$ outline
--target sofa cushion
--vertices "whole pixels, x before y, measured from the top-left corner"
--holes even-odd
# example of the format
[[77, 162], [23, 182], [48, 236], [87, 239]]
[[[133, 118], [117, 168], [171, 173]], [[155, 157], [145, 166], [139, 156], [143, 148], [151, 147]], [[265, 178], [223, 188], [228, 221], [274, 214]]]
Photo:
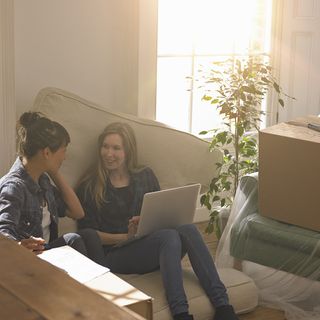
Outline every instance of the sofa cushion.
[[[257, 289], [252, 279], [243, 273], [237, 270], [229, 268], [223, 268], [218, 270], [220, 276], [225, 285], [226, 285], [231, 304], [233, 305], [237, 313], [244, 313], [252, 310], [258, 305], [258, 296]], [[153, 306], [154, 320], [167, 320], [171, 318], [162, 283], [161, 275], [159, 271], [156, 271], [151, 273], [140, 275], [135, 274], [131, 275], [126, 275], [116, 274], [120, 277], [148, 295], [152, 296], [154, 299]], [[190, 308], [190, 313], [197, 315], [197, 320], [203, 320], [212, 319], [214, 313], [214, 309], [202, 288], [200, 286], [197, 278], [190, 268], [183, 269], [184, 285]]]
[[144, 119], [131, 115], [118, 112], [115, 110], [100, 106], [71, 93], [55, 88], [44, 88], [38, 94], [34, 103], [33, 110], [41, 112], [51, 119], [59, 122], [68, 130], [71, 140], [67, 153], [67, 158], [62, 165], [62, 171], [70, 184], [74, 185], [88, 165], [90, 161], [95, 154], [98, 136], [107, 125], [112, 122], [128, 122], [133, 128], [137, 138], [139, 162], [152, 168], [159, 180], [161, 189], [189, 184], [197, 182], [202, 185], [203, 191], [208, 186], [212, 177], [218, 173], [215, 163], [221, 160], [222, 154], [217, 151], [209, 152], [209, 143], [195, 136], [172, 128], [156, 121]]

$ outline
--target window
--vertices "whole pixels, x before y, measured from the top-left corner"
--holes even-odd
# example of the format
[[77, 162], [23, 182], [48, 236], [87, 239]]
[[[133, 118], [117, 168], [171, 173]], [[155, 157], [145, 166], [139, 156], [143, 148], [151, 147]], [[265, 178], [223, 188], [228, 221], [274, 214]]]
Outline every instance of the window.
[[236, 57], [248, 55], [257, 55], [268, 58], [270, 54], [272, 6], [272, 0], [158, 0], [158, 33], [156, 119], [176, 128], [196, 134], [203, 130], [210, 129], [219, 125], [221, 121], [213, 106], [201, 100], [203, 93], [194, 80], [200, 77], [198, 71], [201, 66], [207, 66], [211, 61], [225, 60], [231, 57]]

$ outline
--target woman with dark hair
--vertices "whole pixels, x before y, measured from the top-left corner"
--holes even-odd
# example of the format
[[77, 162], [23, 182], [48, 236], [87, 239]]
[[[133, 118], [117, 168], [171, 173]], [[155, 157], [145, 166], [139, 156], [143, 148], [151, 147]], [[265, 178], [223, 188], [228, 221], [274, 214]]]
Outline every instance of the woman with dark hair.
[[[69, 134], [63, 126], [35, 112], [27, 112], [22, 114], [17, 124], [17, 143], [18, 157], [9, 172], [0, 179], [0, 233], [13, 240], [17, 241], [26, 248], [38, 254], [44, 250], [65, 245], [69, 245], [83, 254], [87, 255], [87, 249], [84, 241], [78, 233], [68, 233], [58, 239], [58, 217], [67, 216], [73, 219], [81, 219], [85, 214], [75, 193], [65, 180], [59, 171], [61, 165], [65, 158], [67, 146], [70, 141]], [[50, 183], [50, 177], [56, 186]], [[93, 237], [96, 233], [92, 231]]]
[[[112, 123], [103, 131], [98, 140], [98, 155], [96, 165], [81, 179], [77, 190], [79, 198], [85, 211], [85, 217], [78, 221], [79, 228], [89, 228], [97, 230], [103, 247], [100, 246], [100, 257], [98, 262], [105, 265], [113, 272], [125, 274], [135, 273], [142, 274], [160, 269], [167, 298], [173, 318], [179, 320], [190, 320], [194, 318], [189, 313], [189, 308], [183, 285], [181, 258], [187, 253], [193, 268], [203, 288], [216, 311], [214, 320], [238, 320], [229, 301], [225, 286], [220, 279], [211, 256], [197, 228], [193, 225], [183, 225], [173, 229], [163, 229], [152, 233], [140, 239], [136, 239], [125, 245], [116, 246], [121, 242], [133, 236], [136, 231], [144, 193], [158, 191], [160, 187], [157, 179], [151, 168], [139, 166], [137, 160], [137, 148], [135, 136], [131, 127], [125, 123]], [[97, 246], [97, 256], [99, 250]]]

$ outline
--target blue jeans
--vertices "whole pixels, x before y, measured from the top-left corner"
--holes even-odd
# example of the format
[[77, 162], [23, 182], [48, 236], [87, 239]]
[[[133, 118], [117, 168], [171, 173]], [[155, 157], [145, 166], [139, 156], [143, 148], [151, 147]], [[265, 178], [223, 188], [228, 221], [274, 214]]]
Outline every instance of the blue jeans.
[[220, 279], [209, 251], [201, 235], [198, 230], [193, 224], [181, 226], [175, 229], [165, 229], [157, 231], [141, 239], [135, 241], [125, 246], [113, 249], [105, 256], [105, 264], [113, 272], [125, 274], [135, 273], [142, 274], [154, 271], [160, 269], [165, 290], [170, 309], [173, 315], [184, 312], [188, 312], [188, 304], [183, 285], [181, 258], [187, 253], [194, 271], [197, 276], [202, 287], [213, 305], [218, 307], [229, 303], [225, 286]]
[[101, 248], [102, 248], [100, 239], [96, 231], [92, 229], [84, 229], [79, 231], [76, 233], [68, 233], [52, 241], [47, 245], [47, 249], [55, 248], [67, 245], [100, 264], [104, 264], [105, 258]]
[[59, 247], [66, 245], [70, 246], [71, 247], [86, 256], [87, 256], [87, 251], [84, 243], [83, 240], [79, 234], [75, 233], [68, 233], [50, 242], [46, 245], [46, 250]]

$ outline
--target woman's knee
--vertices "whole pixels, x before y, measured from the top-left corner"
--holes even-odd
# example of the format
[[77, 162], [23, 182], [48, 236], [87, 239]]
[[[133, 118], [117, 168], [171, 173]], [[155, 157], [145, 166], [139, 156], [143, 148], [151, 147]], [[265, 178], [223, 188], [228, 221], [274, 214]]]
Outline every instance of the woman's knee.
[[168, 247], [168, 246], [172, 248], [176, 248], [181, 251], [181, 240], [178, 232], [174, 229], [163, 229], [156, 232], [156, 236], [158, 237], [160, 244], [160, 246], [164, 246]]
[[190, 241], [188, 242], [196, 243], [203, 242], [203, 238], [197, 227], [193, 224], [187, 224], [178, 227], [177, 230], [182, 240], [183, 244], [185, 244], [185, 241]]
[[177, 232], [178, 230], [179, 234], [200, 234], [197, 228], [194, 224], [184, 224], [186, 225], [182, 225], [177, 227]]
[[68, 234], [64, 234], [63, 237], [67, 245], [70, 245], [74, 243], [82, 241], [82, 239], [80, 235], [76, 233], [66, 233]]
[[82, 229], [77, 232], [81, 237], [85, 245], [87, 252], [87, 256], [91, 259], [99, 264], [104, 265], [105, 265], [105, 256], [101, 241], [99, 236], [96, 230], [87, 228], [89, 229]]
[[87, 251], [81, 235], [80, 235], [76, 233], [66, 233], [68, 234], [63, 235], [64, 240], [66, 244], [67, 245], [73, 248], [79, 252], [85, 255], [87, 255]]
[[100, 240], [99, 236], [98, 235], [96, 230], [88, 228], [84, 228], [86, 229], [81, 229], [77, 231], [77, 234], [80, 235], [83, 240], [87, 242], [96, 241]]
[[87, 251], [91, 253], [95, 252], [99, 252], [104, 249], [102, 249], [102, 245], [101, 240], [96, 230], [87, 228], [89, 229], [82, 229], [77, 232], [81, 237], [83, 241], [85, 244]]

